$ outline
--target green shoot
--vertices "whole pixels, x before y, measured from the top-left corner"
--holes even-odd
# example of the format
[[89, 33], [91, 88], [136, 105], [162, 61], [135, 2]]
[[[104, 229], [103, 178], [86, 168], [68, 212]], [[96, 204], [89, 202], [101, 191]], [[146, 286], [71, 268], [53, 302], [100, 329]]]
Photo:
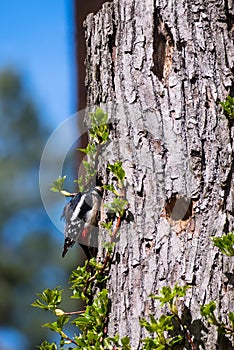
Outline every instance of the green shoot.
[[221, 251], [224, 254], [228, 256], [234, 256], [234, 233], [232, 232], [231, 232], [227, 234], [222, 236], [223, 237], [213, 237], [212, 239], [214, 243], [214, 245], [218, 247]]
[[223, 108], [225, 112], [229, 117], [234, 118], [234, 98], [229, 95], [230, 96], [227, 96], [226, 100], [222, 102], [219, 102], [219, 103]]

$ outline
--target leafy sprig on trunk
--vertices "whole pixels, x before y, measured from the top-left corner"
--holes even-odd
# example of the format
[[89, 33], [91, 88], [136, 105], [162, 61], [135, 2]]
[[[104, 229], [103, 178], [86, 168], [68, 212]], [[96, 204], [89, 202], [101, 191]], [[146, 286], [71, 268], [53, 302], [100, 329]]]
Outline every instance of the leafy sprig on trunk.
[[[108, 164], [107, 171], [111, 173], [117, 180], [116, 185], [111, 185], [110, 189], [114, 196], [111, 202], [106, 204], [107, 211], [112, 214], [103, 224], [104, 229], [106, 229], [110, 236], [110, 241], [104, 245], [105, 252], [103, 261], [99, 262], [94, 258], [86, 261], [83, 267], [79, 266], [72, 272], [69, 282], [71, 285], [72, 294], [71, 298], [83, 301], [86, 305], [85, 310], [79, 310], [68, 312], [59, 307], [62, 300], [62, 291], [57, 288], [53, 290], [48, 289], [38, 295], [39, 298], [32, 305], [48, 311], [49, 310], [57, 317], [56, 321], [49, 323], [45, 323], [42, 327], [47, 327], [61, 335], [60, 347], [71, 344], [76, 345], [78, 349], [105, 349], [114, 342], [106, 335], [107, 330], [106, 326], [109, 309], [108, 291], [105, 289], [106, 281], [108, 278], [108, 271], [115, 247], [115, 242], [127, 204], [125, 197], [124, 185], [125, 173], [121, 162], [118, 161], [113, 164]], [[95, 112], [90, 114], [90, 124], [89, 143], [85, 149], [78, 149], [88, 156], [88, 161], [82, 161], [86, 171], [85, 178], [81, 177], [78, 181], [79, 189], [87, 188], [94, 180], [97, 174], [97, 162], [102, 147], [106, 144], [109, 139], [109, 130], [107, 122], [107, 114], [103, 112], [99, 107]], [[73, 196], [74, 194], [63, 189], [64, 183], [66, 176], [63, 176], [54, 181], [52, 185], [51, 190], [66, 196]], [[72, 338], [69, 337], [64, 329], [71, 323], [76, 325], [80, 332], [80, 335], [76, 335]], [[39, 348], [42, 350], [51, 349], [57, 349], [57, 345], [54, 343], [43, 342]], [[126, 341], [119, 340], [126, 350]], [[106, 191], [109, 190], [108, 186], [105, 187]], [[98, 293], [95, 292], [99, 289]]]

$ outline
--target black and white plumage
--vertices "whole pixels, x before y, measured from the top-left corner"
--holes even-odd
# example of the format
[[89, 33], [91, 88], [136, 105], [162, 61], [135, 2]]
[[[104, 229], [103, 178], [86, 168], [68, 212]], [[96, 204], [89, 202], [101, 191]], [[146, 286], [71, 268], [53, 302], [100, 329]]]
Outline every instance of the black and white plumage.
[[68, 250], [68, 248], [73, 246], [77, 241], [81, 246], [86, 253], [88, 260], [93, 256], [95, 251], [97, 251], [98, 241], [98, 226], [97, 228], [100, 207], [103, 191], [100, 186], [96, 186], [91, 190], [83, 193], [79, 193], [66, 204], [64, 208], [62, 216], [65, 220], [65, 238], [64, 247], [62, 255], [64, 257]]

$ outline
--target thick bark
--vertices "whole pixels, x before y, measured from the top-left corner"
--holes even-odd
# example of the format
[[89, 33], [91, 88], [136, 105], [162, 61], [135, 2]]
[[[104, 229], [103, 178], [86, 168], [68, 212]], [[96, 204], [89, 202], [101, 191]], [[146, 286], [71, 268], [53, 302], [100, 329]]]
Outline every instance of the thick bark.
[[111, 301], [111, 309], [108, 327], [109, 334], [129, 335], [133, 349], [138, 349], [142, 333], [139, 323], [139, 317], [145, 317], [150, 313], [160, 315], [158, 304], [147, 297], [151, 293], [156, 293], [163, 285], [189, 284], [193, 286], [186, 301], [188, 319], [198, 349], [232, 349], [231, 339], [219, 338], [216, 328], [202, 323], [200, 313], [200, 305], [215, 299], [219, 308], [219, 316], [226, 322], [229, 310], [234, 310], [233, 289], [233, 259], [222, 255], [213, 245], [210, 236], [219, 236], [232, 230], [234, 226], [233, 146], [234, 128], [224, 115], [218, 101], [224, 100], [229, 93], [233, 94], [233, 60], [234, 56], [233, 35], [233, 10], [232, 0], [170, 0], [134, 0], [117, 0], [112, 3], [106, 3], [96, 15], [90, 14], [86, 19], [87, 67], [86, 83], [88, 92], [88, 102], [90, 106], [97, 104], [107, 108], [113, 123], [112, 139], [99, 162], [99, 169], [107, 179], [104, 170], [107, 163], [122, 159], [127, 176], [126, 196], [130, 204], [130, 209], [134, 216], [134, 223], [123, 222], [110, 274], [109, 288]]
[[86, 45], [85, 41], [85, 37], [83, 29], [83, 23], [87, 15], [92, 12], [95, 13], [100, 9], [105, 0], [84, 0], [86, 1], [80, 0], [73, 0], [74, 11], [75, 15], [76, 31], [76, 52], [78, 72], [77, 73], [77, 106], [79, 110], [85, 109], [86, 104], [86, 100], [85, 77], [85, 68], [84, 64], [86, 51], [85, 49]]

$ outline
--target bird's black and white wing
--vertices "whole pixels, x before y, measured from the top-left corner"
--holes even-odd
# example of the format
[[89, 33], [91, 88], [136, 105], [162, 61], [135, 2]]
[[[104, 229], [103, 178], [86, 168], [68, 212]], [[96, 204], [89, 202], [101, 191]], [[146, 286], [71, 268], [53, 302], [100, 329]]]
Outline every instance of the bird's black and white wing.
[[102, 187], [97, 186], [89, 191], [83, 193], [79, 193], [65, 206], [62, 217], [66, 220], [65, 229], [65, 238], [64, 249], [62, 255], [64, 257], [69, 247], [73, 246], [76, 241], [83, 247], [85, 246], [88, 247], [90, 246], [97, 247], [97, 227], [98, 215], [100, 207], [102, 195]]
[[63, 257], [65, 256], [70, 246], [71, 248], [78, 239], [79, 232], [83, 229], [82, 225], [84, 225], [83, 221], [82, 220], [78, 218], [73, 223], [72, 217], [77, 206], [80, 202], [82, 195], [83, 194], [79, 193], [67, 203], [64, 208], [63, 213], [61, 217], [65, 220], [65, 227], [64, 232], [65, 238], [64, 247], [62, 255]]

